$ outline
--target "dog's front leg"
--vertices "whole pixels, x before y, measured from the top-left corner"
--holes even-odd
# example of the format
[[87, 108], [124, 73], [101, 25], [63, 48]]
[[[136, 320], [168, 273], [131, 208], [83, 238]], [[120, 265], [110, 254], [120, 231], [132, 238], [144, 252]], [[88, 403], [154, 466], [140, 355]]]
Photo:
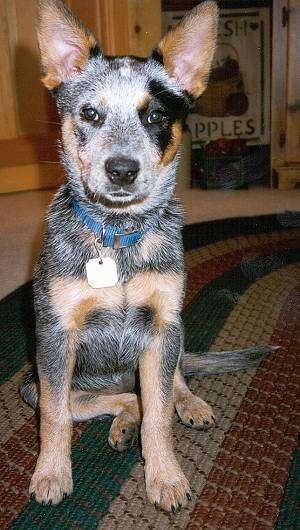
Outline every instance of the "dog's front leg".
[[159, 328], [154, 329], [154, 334], [150, 344], [140, 359], [140, 378], [143, 414], [141, 433], [143, 456], [145, 460], [145, 474], [147, 494], [151, 502], [167, 511], [174, 511], [181, 506], [185, 505], [190, 496], [189, 484], [178, 463], [173, 450], [171, 425], [174, 408], [173, 385], [174, 375], [178, 357], [180, 337], [180, 326], [176, 323], [159, 324]]
[[70, 454], [72, 430], [72, 419], [70, 409], [70, 387], [74, 365], [75, 353], [75, 342], [71, 335], [63, 331], [59, 333], [49, 329], [38, 329], [38, 351], [37, 358], [40, 392], [39, 400], [40, 416], [40, 452], [30, 486], [30, 493], [35, 495], [37, 502], [46, 503], [58, 504], [66, 494], [71, 494], [73, 486]]

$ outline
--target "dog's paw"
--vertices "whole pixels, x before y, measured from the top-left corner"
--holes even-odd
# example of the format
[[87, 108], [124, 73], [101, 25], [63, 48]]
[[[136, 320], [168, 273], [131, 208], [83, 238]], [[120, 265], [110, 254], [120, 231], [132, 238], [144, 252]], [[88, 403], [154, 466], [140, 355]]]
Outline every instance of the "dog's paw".
[[62, 501], [64, 497], [72, 493], [73, 487], [71, 468], [70, 464], [67, 465], [50, 469], [37, 465], [36, 469], [32, 477], [30, 485], [29, 492], [34, 497], [37, 502], [44, 504], [58, 504]]
[[199, 397], [193, 394], [189, 394], [188, 396], [183, 398], [175, 403], [175, 407], [178, 414], [181, 420], [186, 426], [205, 431], [215, 424], [216, 422], [212, 407]]
[[138, 435], [138, 429], [139, 425], [134, 417], [130, 413], [126, 412], [121, 412], [113, 421], [109, 432], [108, 441], [112, 448], [120, 452], [133, 446]]
[[191, 493], [188, 481], [180, 468], [176, 466], [173, 470], [168, 468], [172, 466], [163, 467], [162, 469], [154, 471], [152, 466], [152, 471], [147, 470], [147, 466], [145, 467], [146, 489], [150, 502], [154, 504], [156, 508], [160, 508], [166, 511], [175, 513], [177, 510], [186, 505], [188, 500], [191, 500]]

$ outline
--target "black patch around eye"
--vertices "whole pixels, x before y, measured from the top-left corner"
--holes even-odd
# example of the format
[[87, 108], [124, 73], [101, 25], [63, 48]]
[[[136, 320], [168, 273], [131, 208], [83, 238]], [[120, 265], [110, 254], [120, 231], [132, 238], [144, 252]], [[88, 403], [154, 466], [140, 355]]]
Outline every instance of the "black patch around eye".
[[[141, 117], [141, 121], [145, 127], [147, 132], [150, 137], [158, 146], [161, 152], [164, 153], [167, 148], [172, 142], [172, 126], [177, 121], [183, 123], [190, 109], [189, 100], [184, 92], [182, 96], [176, 94], [167, 88], [165, 86], [162, 82], [155, 80], [150, 80], [148, 87], [149, 91], [153, 97], [147, 110]], [[162, 110], [166, 118], [162, 122], [149, 124], [147, 117], [148, 117], [152, 110], [158, 110], [158, 109]]]
[[161, 152], [164, 153], [169, 144], [170, 145], [172, 141], [172, 129], [170, 125], [165, 129], [160, 131], [159, 131], [156, 137], [157, 138], [157, 142], [159, 146]]
[[167, 147], [170, 143], [172, 139], [172, 123], [166, 117], [162, 122], [158, 123], [149, 123], [148, 121], [149, 111], [146, 111], [143, 116], [140, 116], [142, 122], [150, 138], [159, 148], [161, 152], [164, 152]]
[[190, 110], [190, 106], [191, 102], [185, 93], [182, 93], [182, 95], [178, 95], [173, 92], [167, 88], [165, 86], [162, 82], [153, 79], [149, 83], [149, 90], [152, 95], [160, 102], [166, 111], [172, 122], [173, 121], [180, 120], [184, 120], [187, 116]]

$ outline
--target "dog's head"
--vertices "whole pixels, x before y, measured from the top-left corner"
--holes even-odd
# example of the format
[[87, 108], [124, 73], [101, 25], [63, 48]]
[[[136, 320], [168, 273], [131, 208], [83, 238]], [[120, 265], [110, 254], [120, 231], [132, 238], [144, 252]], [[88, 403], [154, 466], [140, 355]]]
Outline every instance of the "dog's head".
[[205, 89], [215, 47], [217, 28], [217, 9], [215, 1], [206, 1], [195, 8], [172, 30], [164, 37], [151, 57], [147, 59], [124, 57], [111, 58], [104, 56], [94, 36], [78, 21], [61, 0], [39, 0], [38, 35], [44, 84], [54, 94], [62, 121], [62, 135], [63, 157], [72, 185], [81, 195], [101, 204], [104, 208], [141, 211], [160, 204], [170, 196], [174, 188], [176, 168], [184, 120], [188, 112], [191, 98], [197, 98]]

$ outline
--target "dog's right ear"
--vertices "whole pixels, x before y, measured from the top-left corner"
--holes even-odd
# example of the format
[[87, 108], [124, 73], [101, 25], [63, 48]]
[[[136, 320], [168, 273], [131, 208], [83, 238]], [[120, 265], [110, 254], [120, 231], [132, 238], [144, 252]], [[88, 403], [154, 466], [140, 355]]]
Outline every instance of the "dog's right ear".
[[92, 49], [99, 48], [97, 41], [93, 35], [75, 16], [66, 6], [62, 0], [38, 0], [38, 19], [37, 32], [41, 58], [42, 72], [42, 80], [45, 86], [50, 90], [56, 88], [62, 83], [73, 77], [84, 68], [87, 63]]

